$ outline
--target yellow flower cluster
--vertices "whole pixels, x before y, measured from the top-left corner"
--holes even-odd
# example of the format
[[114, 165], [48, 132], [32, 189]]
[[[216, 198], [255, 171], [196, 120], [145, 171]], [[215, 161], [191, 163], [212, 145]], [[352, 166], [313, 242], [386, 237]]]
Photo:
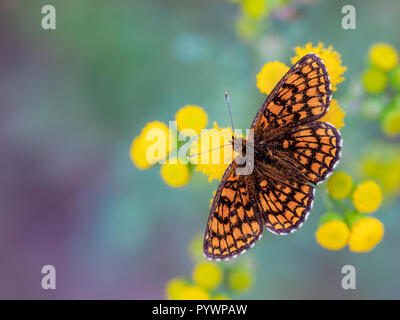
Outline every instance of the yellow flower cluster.
[[[130, 153], [131, 159], [134, 165], [141, 170], [145, 170], [158, 163], [161, 165], [160, 173], [163, 180], [171, 187], [181, 187], [187, 184], [190, 178], [190, 167], [187, 163], [186, 159], [180, 159], [176, 156], [171, 156], [167, 160], [167, 156], [178, 147], [176, 141], [176, 132], [167, 127], [165, 123], [158, 121], [154, 121], [147, 124], [142, 130], [140, 134], [132, 142], [130, 149]], [[207, 113], [201, 107], [193, 105], [186, 105], [177, 112], [176, 117], [176, 124], [177, 130], [187, 136], [195, 136], [200, 133], [202, 129], [206, 127], [208, 119]]]
[[344, 203], [337, 203], [337, 207], [343, 211], [343, 215], [336, 212], [330, 212], [322, 216], [320, 220], [319, 227], [316, 232], [316, 241], [323, 247], [329, 250], [339, 250], [348, 245], [350, 250], [354, 252], [367, 252], [371, 250], [382, 240], [384, 232], [383, 224], [376, 217], [369, 217], [364, 213], [371, 213], [377, 210], [382, 200], [382, 195], [380, 187], [373, 181], [367, 180], [359, 184], [353, 189], [353, 180], [350, 175], [344, 172], [337, 172], [328, 180], [327, 189], [328, 193], [334, 202], [339, 200], [343, 200], [351, 196], [356, 212], [346, 208]]
[[[333, 50], [333, 47], [324, 48], [323, 43], [318, 43], [318, 45], [314, 47], [311, 43], [307, 43], [304, 47], [295, 47], [296, 56], [291, 58], [291, 63], [294, 64], [305, 55], [312, 52], [313, 53], [318, 54], [324, 63], [330, 76], [333, 91], [337, 91], [337, 85], [344, 80], [343, 73], [348, 69], [341, 64], [340, 54]], [[257, 86], [262, 93], [269, 94], [289, 69], [285, 64], [278, 61], [270, 62], [265, 64], [257, 75]], [[330, 104], [330, 107], [326, 115], [319, 120], [321, 121], [325, 121], [330, 123], [340, 130], [344, 125], [345, 112], [340, 108], [336, 99], [333, 99]]]
[[[384, 134], [391, 138], [394, 138], [400, 135], [400, 70], [398, 53], [392, 45], [385, 43], [376, 43], [370, 49], [368, 53], [368, 60], [369, 64], [362, 76], [362, 83], [366, 93], [377, 96], [373, 101], [369, 96], [362, 104], [361, 112], [366, 118], [379, 120], [381, 124], [381, 128]], [[389, 103], [384, 102], [389, 98]]]
[[[190, 280], [180, 277], [171, 279], [166, 285], [165, 292], [166, 298], [172, 300], [226, 300], [230, 299], [230, 295], [238, 294], [246, 291], [250, 289], [253, 283], [253, 274], [251, 266], [248, 264], [238, 263], [225, 265], [223, 269], [220, 264], [208, 261], [203, 257], [199, 259], [200, 253], [202, 256], [202, 238], [197, 236], [190, 241], [189, 248], [189, 253], [195, 263]], [[224, 288], [228, 293], [220, 290]]]
[[359, 213], [352, 212], [347, 214], [345, 219], [338, 214], [328, 214], [321, 218], [325, 218], [325, 222], [320, 225], [315, 235], [316, 237], [316, 241], [324, 248], [330, 250], [342, 250], [347, 244], [352, 252], [368, 252], [375, 248], [382, 240], [384, 233], [384, 227], [381, 221], [374, 217], [368, 217]]
[[396, 87], [399, 69], [397, 68], [398, 64], [398, 54], [396, 50], [392, 45], [385, 43], [376, 43], [369, 49], [368, 58], [369, 63], [369, 67], [364, 73], [362, 79], [363, 84], [366, 92], [376, 94], [383, 92], [386, 88], [390, 77], [395, 87]]

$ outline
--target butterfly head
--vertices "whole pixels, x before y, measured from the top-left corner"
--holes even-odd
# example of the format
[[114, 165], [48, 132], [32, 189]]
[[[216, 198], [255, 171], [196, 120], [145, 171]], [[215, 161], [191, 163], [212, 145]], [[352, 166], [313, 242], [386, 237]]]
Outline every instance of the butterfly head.
[[232, 140], [233, 150], [239, 153], [240, 153], [245, 150], [246, 150], [246, 139], [243, 138], [238, 136], [232, 136]]

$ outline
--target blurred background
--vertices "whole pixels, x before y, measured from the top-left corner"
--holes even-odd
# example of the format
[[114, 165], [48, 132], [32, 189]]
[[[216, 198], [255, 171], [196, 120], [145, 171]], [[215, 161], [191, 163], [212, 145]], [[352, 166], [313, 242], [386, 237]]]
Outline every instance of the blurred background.
[[[130, 143], [148, 121], [159, 120], [167, 123], [184, 104], [201, 105], [209, 115], [209, 127], [215, 120], [221, 127], [230, 125], [223, 93], [230, 91], [233, 117], [237, 128], [248, 128], [264, 97], [256, 88], [256, 75], [265, 62], [277, 59], [290, 65], [294, 47], [321, 41], [341, 53], [343, 63], [348, 69], [335, 97], [347, 113], [342, 133], [344, 140], [343, 157], [339, 168], [360, 176], [360, 159], [377, 145], [387, 144], [396, 149], [400, 140], [386, 138], [377, 123], [365, 120], [358, 111], [361, 75], [365, 68], [368, 49], [373, 43], [385, 41], [400, 49], [400, 40], [398, 36], [400, 3], [395, 0], [379, 1], [293, 1], [293, 11], [279, 11], [266, 17], [260, 32], [254, 38], [239, 28], [239, 4], [221, 0], [75, 1], [7, 1], [0, 2], [0, 299], [164, 299], [166, 282], [171, 278], [182, 275], [190, 276], [192, 266], [187, 247], [193, 236], [203, 232], [209, 210], [209, 199], [219, 182], [207, 183], [207, 177], [198, 172], [194, 173], [189, 184], [178, 190], [164, 184], [157, 167], [142, 171], [133, 166], [129, 154]], [[255, 282], [253, 288], [239, 297], [255, 299], [396, 299], [400, 298], [400, 280], [399, 276], [400, 206], [397, 194], [384, 202], [377, 214], [384, 224], [386, 233], [382, 243], [370, 253], [356, 254], [346, 249], [336, 252], [325, 250], [316, 243], [314, 234], [325, 207], [318, 189], [314, 208], [307, 223], [295, 234], [281, 238], [265, 231], [264, 238], [250, 252], [238, 259], [254, 261]], [[47, 264], [55, 265], [57, 273], [57, 290], [44, 291], [41, 286], [41, 267]], [[57, 30], [44, 31], [41, 27], [41, 7], [51, 3], [56, 7]], [[341, 267], [347, 264], [355, 265], [357, 272], [357, 290], [341, 289]], [[341, 26], [341, 7], [351, 3], [357, 11], [357, 30], [344, 30]]]

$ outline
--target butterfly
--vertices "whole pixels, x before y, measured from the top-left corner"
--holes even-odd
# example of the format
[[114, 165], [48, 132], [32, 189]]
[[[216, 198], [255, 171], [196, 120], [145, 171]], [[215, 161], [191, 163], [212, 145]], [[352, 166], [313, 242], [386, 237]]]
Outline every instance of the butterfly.
[[[256, 115], [251, 126], [254, 133], [254, 170], [248, 175], [235, 174], [239, 164], [234, 160], [226, 170], [221, 180], [212, 204], [205, 231], [203, 250], [206, 257], [215, 260], [225, 260], [246, 252], [250, 248], [261, 238], [264, 228], [274, 233], [283, 235], [294, 232], [303, 224], [312, 208], [315, 186], [326, 178], [334, 169], [340, 157], [341, 151], [341, 136], [335, 127], [328, 123], [317, 120], [324, 116], [328, 110], [332, 95], [330, 79], [323, 61], [316, 54], [310, 53], [301, 58], [283, 77], [268, 96]], [[247, 141], [243, 139], [243, 151]]]

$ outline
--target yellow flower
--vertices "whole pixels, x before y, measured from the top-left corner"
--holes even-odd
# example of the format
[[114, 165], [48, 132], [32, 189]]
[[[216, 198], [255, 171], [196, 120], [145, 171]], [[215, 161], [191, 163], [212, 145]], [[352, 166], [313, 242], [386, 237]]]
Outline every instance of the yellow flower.
[[253, 283], [253, 277], [251, 271], [247, 268], [241, 267], [237, 267], [233, 269], [228, 273], [227, 282], [227, 284], [230, 289], [235, 292], [243, 292], [249, 290]]
[[290, 68], [284, 64], [278, 61], [269, 62], [264, 65], [261, 70], [257, 75], [257, 86], [261, 92], [266, 94], [270, 94], [273, 89], [281, 79], [285, 75]]
[[397, 52], [395, 48], [389, 44], [385, 43], [376, 43], [370, 48], [369, 53], [369, 58], [372, 64], [386, 71], [390, 70], [397, 66], [398, 62], [398, 56]]
[[250, 17], [256, 19], [257, 19], [261, 18], [265, 16], [267, 12], [267, 1], [265, 0], [242, 0], [242, 8], [245, 13]]
[[332, 218], [334, 219], [324, 223], [317, 229], [315, 236], [316, 236], [316, 240], [320, 245], [326, 249], [331, 250], [339, 250], [346, 246], [348, 240], [349, 234], [349, 229], [345, 222], [337, 218]]
[[381, 70], [375, 68], [365, 71], [362, 77], [362, 81], [366, 92], [374, 94], [380, 93], [384, 91], [386, 87], [388, 80], [386, 73]]
[[181, 278], [174, 278], [167, 282], [165, 293], [167, 299], [172, 300], [176, 300], [180, 297], [182, 292], [187, 285], [185, 280]]
[[353, 181], [352, 177], [348, 174], [342, 171], [338, 171], [340, 172], [335, 172], [329, 179], [327, 185], [327, 189], [330, 195], [335, 199], [343, 199], [347, 197], [350, 193], [352, 189], [353, 185]]
[[231, 128], [219, 128], [215, 122], [213, 129], [204, 130], [197, 140], [192, 143], [190, 150], [190, 154], [193, 155], [192, 162], [197, 164], [196, 171], [200, 171], [209, 177], [208, 180], [211, 181], [214, 179], [221, 179], [223, 174], [234, 158], [233, 146], [231, 142], [233, 133]]
[[133, 140], [130, 149], [130, 155], [134, 165], [143, 170], [148, 168], [167, 157], [168, 153], [174, 148], [173, 140], [170, 136], [171, 134], [168, 128], [164, 123], [158, 121], [154, 121], [147, 124], [142, 130], [140, 135]]
[[366, 252], [370, 251], [382, 240], [384, 233], [384, 227], [381, 221], [373, 217], [367, 217], [358, 220], [351, 229], [349, 240], [349, 247], [351, 251], [356, 252]]
[[194, 269], [192, 275], [193, 280], [196, 285], [207, 290], [212, 290], [216, 288], [221, 284], [222, 280], [223, 274], [220, 268], [216, 265], [210, 262], [205, 262], [197, 265]]
[[390, 110], [389, 110], [383, 115], [382, 122], [382, 129], [385, 134], [389, 137], [395, 137], [399, 135], [400, 135], [400, 108], [394, 108]]
[[355, 207], [359, 212], [366, 213], [370, 213], [376, 211], [380, 205], [382, 200], [382, 194], [381, 189], [378, 184], [371, 180], [367, 180], [357, 186], [353, 193], [353, 203]]
[[152, 143], [147, 141], [141, 136], [137, 136], [132, 142], [130, 149], [130, 156], [133, 163], [136, 167], [142, 170], [148, 169], [150, 167], [154, 164], [157, 162], [155, 161], [156, 162], [151, 161], [151, 162], [147, 160], [146, 155], [146, 153], [148, 146]]
[[190, 177], [190, 173], [188, 165], [182, 163], [179, 159], [174, 158], [170, 159], [166, 163], [161, 166], [161, 175], [164, 181], [169, 185], [173, 187], [181, 187], [188, 183]]
[[180, 132], [185, 129], [190, 129], [195, 130], [196, 134], [200, 134], [202, 129], [206, 128], [208, 120], [207, 114], [204, 109], [198, 106], [192, 105], [186, 105], [178, 111], [175, 117], [177, 122], [177, 128]]
[[182, 290], [178, 300], [207, 300], [211, 299], [209, 293], [205, 290], [199, 287], [195, 286], [187, 286]]
[[318, 46], [314, 47], [313, 48], [312, 43], [308, 43], [303, 47], [296, 47], [295, 50], [296, 56], [290, 59], [293, 65], [300, 59], [304, 56], [309, 53], [314, 53], [318, 55], [323, 61], [326, 67], [331, 80], [332, 90], [335, 91], [337, 90], [337, 85], [344, 80], [343, 75], [347, 68], [341, 65], [342, 62], [340, 58], [341, 56], [339, 53], [333, 50], [333, 46], [329, 46], [328, 48], [324, 48], [324, 44], [319, 41]]
[[318, 120], [321, 121], [328, 122], [334, 126], [339, 130], [345, 125], [344, 122], [344, 118], [346, 113], [341, 109], [340, 108], [336, 99], [332, 99], [330, 103], [330, 106], [327, 113], [320, 119]]

